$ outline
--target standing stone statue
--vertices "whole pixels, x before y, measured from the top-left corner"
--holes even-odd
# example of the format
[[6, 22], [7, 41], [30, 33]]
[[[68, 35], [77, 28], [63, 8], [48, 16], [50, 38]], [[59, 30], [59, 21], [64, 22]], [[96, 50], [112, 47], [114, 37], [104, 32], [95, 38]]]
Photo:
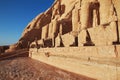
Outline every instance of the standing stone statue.
[[77, 40], [78, 41], [77, 39], [78, 35], [79, 30], [80, 32], [81, 26], [80, 16], [81, 14], [81, 4], [82, 0], [76, 0], [76, 2], [74, 6], [72, 12], [71, 10], [72, 14], [72, 32], [71, 33], [74, 38], [74, 41], [72, 45], [70, 46], [77, 46], [78, 44]]
[[81, 30], [87, 29], [88, 28], [89, 16], [89, 10], [90, 2], [87, 0], [82, 0], [81, 11], [80, 19], [81, 23]]
[[[52, 13], [51, 24], [52, 22], [52, 44], [54, 48], [55, 44], [55, 37], [57, 36], [58, 32], [58, 19], [59, 19], [61, 14], [60, 13], [61, 8], [60, 10], [61, 3], [60, 5], [60, 1], [61, 0], [57, 1], [53, 8]], [[50, 25], [49, 27], [51, 27]]]
[[116, 25], [118, 25], [117, 20], [118, 22], [117, 14], [115, 10], [114, 4], [111, 4], [110, 10], [109, 21], [110, 27], [113, 32], [112, 34], [113, 36], [113, 40], [114, 42], [118, 41], [118, 36], [119, 38], [118, 34], [119, 34], [117, 30], [118, 26]]
[[79, 0], [79, 2], [75, 4], [74, 9], [72, 11], [72, 31], [74, 32], [78, 32], [80, 28], [81, 23], [80, 20], [80, 15], [81, 3], [82, 0]]

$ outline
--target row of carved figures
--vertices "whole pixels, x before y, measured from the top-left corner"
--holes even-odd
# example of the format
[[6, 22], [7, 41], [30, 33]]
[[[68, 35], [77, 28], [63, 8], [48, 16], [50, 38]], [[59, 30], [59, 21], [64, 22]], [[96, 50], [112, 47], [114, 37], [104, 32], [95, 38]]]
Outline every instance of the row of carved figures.
[[[66, 6], [63, 4], [61, 4], [61, 0], [57, 0], [55, 4], [53, 5], [52, 9], [51, 20], [49, 24], [47, 24], [44, 26], [42, 28], [41, 38], [40, 38], [45, 44], [45, 40], [50, 39], [51, 39], [52, 45], [53, 46], [55, 46], [55, 39], [58, 35], [61, 39], [61, 36], [67, 33], [73, 33], [73, 36], [78, 37], [78, 35], [82, 30], [86, 30], [86, 33], [88, 28], [93, 28], [98, 27], [102, 25], [107, 25], [114, 26], [113, 30], [114, 32], [112, 33], [116, 34], [117, 38], [117, 41], [119, 41], [118, 34], [119, 33], [118, 30], [118, 24], [117, 13], [113, 3], [111, 1], [111, 6], [109, 12], [109, 18], [107, 22], [108, 23], [101, 24], [100, 21], [100, 14], [103, 14], [99, 12], [101, 11], [99, 10], [101, 6], [98, 0], [76, 0], [75, 4], [74, 4], [73, 8], [70, 9], [66, 14], [66, 15], [64, 14], [66, 9], [65, 10]], [[37, 40], [35, 37], [35, 41], [37, 45]]]

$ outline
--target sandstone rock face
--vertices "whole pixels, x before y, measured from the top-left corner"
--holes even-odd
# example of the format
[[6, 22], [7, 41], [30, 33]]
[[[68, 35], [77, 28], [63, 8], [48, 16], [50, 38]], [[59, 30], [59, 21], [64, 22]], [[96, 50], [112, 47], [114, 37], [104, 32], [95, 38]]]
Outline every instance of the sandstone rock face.
[[0, 54], [4, 53], [5, 51], [6, 50], [10, 47], [7, 45], [5, 46], [0, 46]]
[[[39, 40], [44, 40], [45, 44], [49, 43], [53, 47], [57, 45], [58, 42], [58, 45], [60, 40], [57, 40], [56, 37], [60, 34], [64, 45], [69, 46], [75, 41], [78, 41], [79, 46], [86, 44], [87, 43], [88, 45], [90, 41], [92, 43], [95, 45], [111, 45], [114, 43], [119, 43], [120, 31], [119, 32], [120, 28], [119, 29], [120, 21], [120, 0], [68, 0], [70, 1], [64, 0], [56, 0], [50, 8], [43, 13], [39, 14], [38, 16], [29, 23], [23, 32], [21, 37], [19, 41], [23, 45], [23, 49], [24, 48], [28, 46], [28, 42], [33, 43], [36, 37]], [[70, 35], [72, 36], [67, 35], [71, 32], [77, 33], [75, 34], [77, 35]], [[19, 46], [19, 43], [16, 45]], [[78, 40], [74, 40], [77, 39], [78, 37]], [[51, 41], [52, 39], [52, 43]]]

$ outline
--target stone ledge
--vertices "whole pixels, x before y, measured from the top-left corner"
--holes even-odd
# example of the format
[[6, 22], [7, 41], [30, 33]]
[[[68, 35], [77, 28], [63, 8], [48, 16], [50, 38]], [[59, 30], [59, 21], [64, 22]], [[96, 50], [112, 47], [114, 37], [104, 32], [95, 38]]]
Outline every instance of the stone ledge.
[[[72, 55], [77, 56], [75, 55], [80, 56], [94, 57], [103, 58], [116, 58], [120, 57], [120, 45], [113, 45], [111, 46], [91, 46], [77, 47], [63, 47], [49, 48], [42, 48], [38, 49], [38, 52], [49, 52], [53, 54], [61, 54], [68, 55]], [[31, 48], [30, 51], [35, 51], [36, 49], [35, 48]]]
[[54, 48], [42, 48], [37, 51], [36, 53], [37, 49], [30, 49], [30, 53], [31, 53], [30, 57], [34, 59], [36, 59], [43, 62], [54, 66], [65, 70], [73, 72], [79, 74], [83, 75], [99, 80], [118, 80], [120, 79], [119, 75], [120, 77], [120, 58], [119, 60], [120, 48], [119, 50], [120, 46], [118, 45], [114, 46], [115, 45], [110, 46], [103, 46], [83, 47], [72, 47]]

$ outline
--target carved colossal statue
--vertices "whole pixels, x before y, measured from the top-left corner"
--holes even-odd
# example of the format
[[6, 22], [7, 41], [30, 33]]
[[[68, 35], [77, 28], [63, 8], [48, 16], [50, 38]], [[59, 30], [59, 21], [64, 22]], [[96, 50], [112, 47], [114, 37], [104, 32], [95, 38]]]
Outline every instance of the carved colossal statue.
[[110, 10], [109, 21], [111, 30], [113, 30], [112, 36], [113, 35], [114, 36], [113, 41], [117, 41], [118, 34], [117, 36], [118, 33], [117, 30], [118, 26], [116, 25], [118, 25], [117, 22], [118, 21], [117, 14], [115, 10], [115, 8], [113, 4], [111, 4]]
[[85, 1], [82, 1], [83, 6], [82, 4], [81, 7], [81, 15], [80, 16], [81, 20], [80, 18], [81, 24], [81, 29], [86, 29], [88, 27], [88, 23], [89, 19], [88, 20], [89, 16], [89, 9], [90, 3], [84, 0]]
[[53, 6], [52, 11], [52, 20], [55, 19], [59, 18], [57, 17], [60, 16], [60, 8], [61, 4], [60, 1], [57, 1], [55, 5]]
[[51, 26], [48, 27], [52, 27], [52, 35], [51, 33], [52, 41], [52, 45], [55, 46], [55, 38], [57, 35], [59, 26], [58, 25], [58, 19], [59, 19], [61, 14], [60, 13], [61, 8], [60, 10], [60, 8], [61, 4], [60, 6], [60, 1], [58, 1], [57, 0], [56, 5], [55, 4], [52, 10], [52, 14], [51, 23], [50, 22]]
[[78, 0], [80, 1], [76, 4], [75, 5], [74, 9], [72, 11], [72, 31], [77, 32], [79, 31], [80, 27], [80, 11], [81, 5], [80, 7], [81, 3], [81, 0]]
[[58, 25], [57, 27], [58, 22], [57, 21], [59, 17], [60, 19], [60, 5], [61, 7], [60, 2], [61, 1], [57, 1], [55, 6], [53, 8], [52, 12], [52, 16], [51, 20], [53, 28], [53, 33], [52, 34], [56, 33], [57, 31]]

